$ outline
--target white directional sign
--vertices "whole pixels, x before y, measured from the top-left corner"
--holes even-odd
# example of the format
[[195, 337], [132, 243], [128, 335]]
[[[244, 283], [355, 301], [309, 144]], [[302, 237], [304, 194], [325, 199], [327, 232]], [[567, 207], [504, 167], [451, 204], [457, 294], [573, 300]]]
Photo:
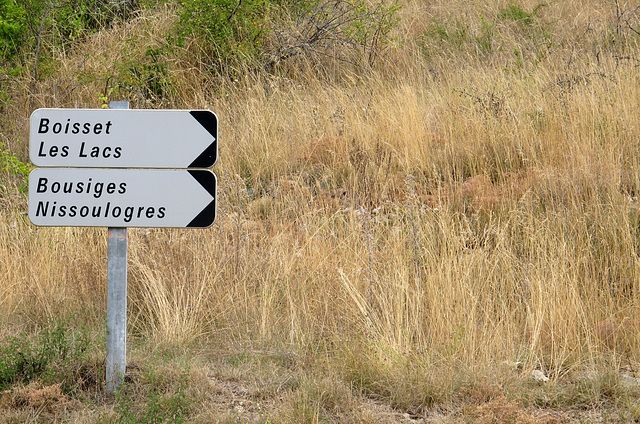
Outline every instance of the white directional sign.
[[214, 174], [207, 170], [127, 169], [39, 168], [31, 172], [29, 180], [29, 218], [33, 224], [41, 226], [140, 227], [185, 227], [202, 228], [210, 226], [215, 221], [217, 180]]
[[45, 167], [126, 168], [210, 168], [217, 160], [218, 121], [215, 114], [207, 110], [147, 110], [125, 109], [36, 109], [30, 117], [30, 159], [34, 165]]

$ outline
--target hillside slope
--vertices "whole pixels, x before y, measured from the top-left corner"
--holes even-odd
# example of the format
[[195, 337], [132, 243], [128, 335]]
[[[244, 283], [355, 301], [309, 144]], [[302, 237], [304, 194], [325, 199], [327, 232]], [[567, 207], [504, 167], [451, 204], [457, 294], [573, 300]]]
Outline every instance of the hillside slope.
[[[4, 48], [0, 81], [0, 256], [5, 284], [0, 285], [0, 422], [153, 422], [350, 423], [633, 422], [640, 419], [640, 362], [639, 323], [640, 138], [639, 9], [635, 2], [570, 1], [554, 2], [404, 1], [398, 4], [282, 2], [219, 3], [233, 13], [215, 13], [205, 1], [176, 4], [141, 3], [96, 22], [74, 9], [24, 25], [23, 51]], [[101, 108], [113, 100], [127, 100], [134, 109], [210, 109], [219, 116], [218, 219], [208, 230], [129, 229], [129, 370], [125, 387], [114, 400], [106, 396], [104, 386], [104, 327], [106, 311], [106, 231], [101, 228], [48, 228], [32, 226], [27, 217], [28, 117], [37, 107]], [[216, 39], [221, 30], [224, 19], [233, 20], [235, 32]], [[10, 22], [12, 5], [5, 1], [0, 8]]]

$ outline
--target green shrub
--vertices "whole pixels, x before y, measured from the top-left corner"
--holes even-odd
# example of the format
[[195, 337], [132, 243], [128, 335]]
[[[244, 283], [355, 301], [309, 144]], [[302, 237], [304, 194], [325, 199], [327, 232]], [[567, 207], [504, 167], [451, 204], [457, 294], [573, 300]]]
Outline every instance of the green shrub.
[[166, 59], [168, 54], [166, 46], [156, 48], [148, 47], [143, 56], [136, 55], [132, 55], [124, 60], [120, 67], [121, 71], [118, 78], [119, 84], [118, 89], [125, 92], [128, 98], [138, 98], [143, 101], [147, 102], [151, 102], [157, 107], [161, 107], [163, 99], [171, 98], [173, 83], [169, 70], [168, 63]]
[[315, 59], [325, 57], [360, 65], [365, 58], [370, 65], [377, 59], [389, 40], [389, 34], [398, 22], [397, 13], [400, 7], [396, 2], [380, 0], [369, 2], [362, 0], [303, 0], [299, 6], [294, 7], [293, 20], [294, 25], [280, 29], [280, 33], [285, 35], [277, 46], [277, 56], [279, 60], [289, 57], [294, 53], [301, 54], [307, 58]]
[[502, 19], [521, 23], [527, 26], [532, 25], [533, 21], [534, 13], [528, 13], [519, 6], [515, 4], [509, 4], [506, 8], [499, 12], [498, 17]]
[[[0, 75], [5, 74], [11, 75], [24, 70], [24, 66], [37, 71], [43, 60], [49, 57], [52, 49], [61, 47], [65, 48], [72, 42], [111, 24], [119, 19], [127, 19], [137, 10], [138, 4], [137, 0], [114, 2], [102, 0], [0, 0]], [[36, 79], [39, 74], [35, 72]]]
[[69, 42], [108, 26], [119, 19], [127, 19], [131, 17], [137, 8], [137, 1], [132, 1], [116, 2], [101, 0], [60, 0], [59, 4], [55, 5], [50, 15], [50, 21], [49, 23], [58, 34], [60, 43]]
[[26, 383], [39, 378], [44, 384], [62, 383], [63, 390], [70, 392], [77, 381], [77, 374], [82, 368], [79, 364], [84, 357], [89, 343], [86, 333], [69, 329], [69, 319], [53, 322], [46, 328], [42, 329], [35, 338], [31, 338], [24, 334], [9, 338], [0, 345], [0, 390], [6, 389], [19, 382]]
[[18, 51], [23, 39], [25, 31], [25, 25], [27, 21], [27, 15], [25, 9], [14, 0], [0, 0], [0, 59], [12, 59]]
[[20, 192], [26, 192], [28, 188], [28, 178], [30, 170], [30, 166], [19, 159], [7, 149], [6, 150], [1, 142], [0, 145], [0, 171], [6, 172], [11, 175], [18, 177], [22, 181], [18, 187]]
[[213, 70], [224, 75], [231, 75], [237, 72], [242, 65], [271, 72], [280, 64], [299, 58], [316, 62], [327, 58], [359, 65], [366, 59], [372, 62], [379, 54], [388, 41], [388, 35], [398, 22], [397, 13], [399, 7], [395, 2], [355, 0], [221, 0], [214, 2], [206, 0], [183, 1], [177, 31], [179, 41], [189, 37], [199, 41], [207, 61]]
[[212, 65], [217, 71], [221, 70], [230, 63], [259, 60], [266, 37], [270, 29], [270, 16], [269, 12], [271, 5], [267, 0], [218, 0], [214, 2], [207, 0], [186, 0], [181, 2], [180, 18], [177, 29], [179, 38], [192, 37], [199, 39], [213, 57]]

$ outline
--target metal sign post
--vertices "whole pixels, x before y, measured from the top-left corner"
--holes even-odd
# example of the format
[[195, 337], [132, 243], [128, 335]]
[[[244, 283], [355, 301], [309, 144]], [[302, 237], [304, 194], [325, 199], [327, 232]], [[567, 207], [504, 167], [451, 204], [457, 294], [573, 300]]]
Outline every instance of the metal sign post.
[[128, 228], [109, 228], [107, 244], [108, 253], [107, 282], [107, 330], [106, 383], [107, 393], [112, 396], [123, 381], [126, 370], [126, 336], [127, 316], [126, 312], [127, 306], [127, 262]]
[[[126, 369], [126, 335], [127, 301], [127, 260], [128, 232], [127, 228], [110, 228], [108, 229], [107, 252], [107, 326], [106, 387], [108, 395], [113, 395], [124, 380]], [[113, 101], [109, 104], [110, 109], [129, 109], [129, 102], [124, 101], [118, 102]]]

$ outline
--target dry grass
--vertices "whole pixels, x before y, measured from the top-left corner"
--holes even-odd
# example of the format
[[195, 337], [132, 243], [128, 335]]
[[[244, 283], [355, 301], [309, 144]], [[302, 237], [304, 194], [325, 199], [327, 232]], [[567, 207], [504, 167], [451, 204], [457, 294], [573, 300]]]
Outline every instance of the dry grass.
[[[336, 84], [308, 75], [295, 79], [251, 75], [222, 85], [180, 54], [172, 59], [173, 88], [168, 97], [158, 100], [131, 89], [132, 107], [210, 108], [220, 117], [219, 218], [212, 228], [200, 231], [131, 229], [129, 253], [130, 330], [134, 339], [157, 348], [192, 352], [259, 352], [257, 358], [271, 357], [268, 351], [295, 358], [274, 368], [269, 380], [243, 361], [237, 382], [268, 381], [260, 394], [226, 386], [218, 389], [267, 406], [249, 411], [227, 404], [227, 415], [201, 419], [234, 422], [235, 417], [262, 423], [269, 416], [285, 422], [403, 422], [440, 414], [445, 422], [567, 422], [571, 416], [525, 410], [524, 406], [554, 409], [573, 408], [572, 396], [556, 396], [528, 380], [532, 369], [544, 370], [555, 387], [582, 383], [572, 377], [590, 369], [635, 376], [640, 356], [636, 325], [640, 320], [638, 297], [639, 151], [640, 81], [637, 74], [634, 37], [623, 24], [634, 17], [632, 2], [576, 2], [554, 2], [539, 8], [530, 27], [503, 14], [511, 2], [406, 2], [395, 42], [384, 60], [363, 75], [345, 72]], [[34, 228], [23, 214], [26, 204], [22, 196], [2, 194], [0, 254], [5, 284], [0, 286], [0, 334], [11, 334], [73, 311], [96, 329], [104, 324], [107, 243], [103, 229]], [[107, 75], [122, 75], [117, 64], [140, 57], [146, 46], [159, 43], [174, 14], [167, 9], [93, 36], [76, 50], [61, 53], [60, 68], [28, 94], [29, 83], [16, 81], [0, 134], [9, 149], [24, 156], [31, 107], [99, 107]], [[602, 404], [633, 417], [634, 409], [601, 393], [591, 393], [592, 405]], [[203, 406], [217, 402], [204, 382], [197, 386]], [[500, 371], [503, 361], [521, 361], [524, 369], [514, 374]], [[538, 3], [524, 1], [519, 7], [530, 13]], [[623, 391], [633, 399], [638, 388]], [[466, 33], [455, 35], [463, 21]]]

